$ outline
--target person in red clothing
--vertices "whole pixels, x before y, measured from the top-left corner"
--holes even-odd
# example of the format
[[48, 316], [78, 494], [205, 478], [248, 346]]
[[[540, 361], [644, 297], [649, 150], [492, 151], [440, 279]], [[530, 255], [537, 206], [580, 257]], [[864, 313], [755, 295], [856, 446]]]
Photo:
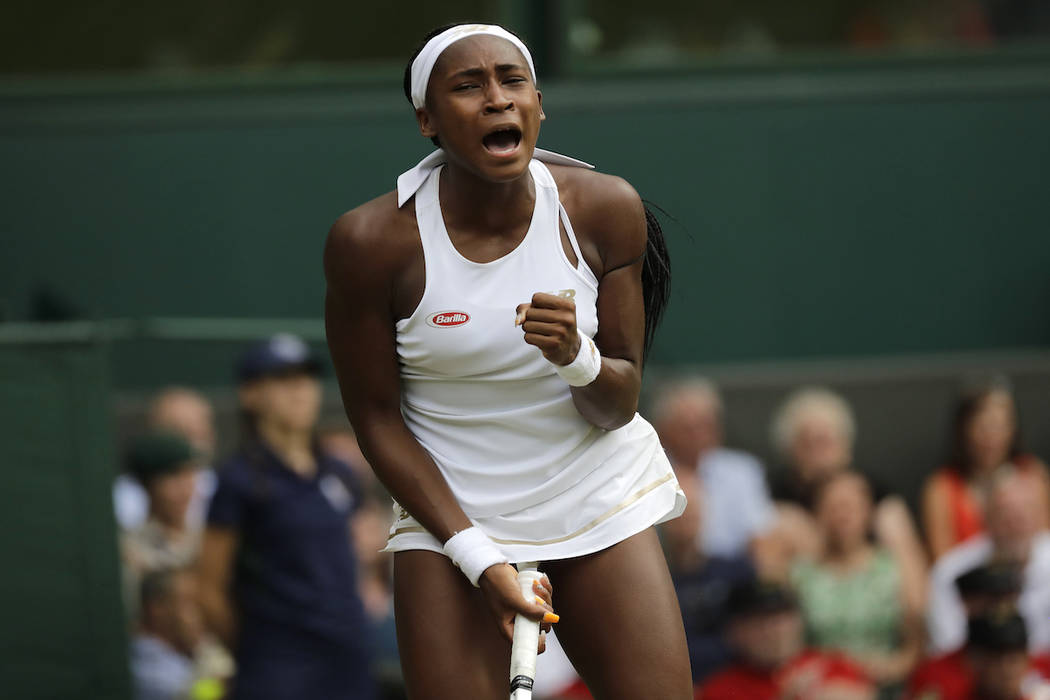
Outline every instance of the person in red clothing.
[[922, 666], [913, 677], [906, 696], [907, 700], [1028, 700], [1050, 692], [1047, 673], [1050, 667], [1046, 659], [1030, 659], [1027, 648], [1028, 640], [1023, 618], [1012, 608], [1007, 607], [983, 613], [971, 618], [968, 625], [968, 640], [965, 647], [952, 653], [931, 660]]
[[730, 594], [728, 605], [730, 618], [726, 631], [738, 661], [696, 688], [696, 700], [872, 700], [875, 696], [875, 688], [858, 667], [840, 655], [805, 649], [803, 637], [803, 625], [796, 598], [789, 589], [778, 583], [754, 581], [736, 586]]
[[1036, 457], [1023, 451], [1020, 445], [1016, 406], [1008, 385], [1003, 379], [965, 391], [957, 403], [953, 418], [951, 452], [946, 463], [928, 479], [923, 491], [922, 518], [931, 556], [936, 559], [954, 546], [984, 531], [984, 512], [988, 486], [996, 472], [1003, 468], [1010, 468], [1030, 477], [1044, 505], [1044, 527], [1050, 525], [1050, 478], [1045, 465]]
[[[958, 577], [955, 582], [967, 614], [967, 620], [979, 617], [994, 610], [1014, 607], [1022, 589], [1022, 573], [1018, 566], [1004, 563], [980, 566]], [[928, 659], [917, 669], [910, 679], [907, 696], [909, 700], [928, 698], [939, 700], [964, 700], [970, 697], [973, 685], [973, 673], [967, 657], [968, 652], [966, 645], [954, 651]]]

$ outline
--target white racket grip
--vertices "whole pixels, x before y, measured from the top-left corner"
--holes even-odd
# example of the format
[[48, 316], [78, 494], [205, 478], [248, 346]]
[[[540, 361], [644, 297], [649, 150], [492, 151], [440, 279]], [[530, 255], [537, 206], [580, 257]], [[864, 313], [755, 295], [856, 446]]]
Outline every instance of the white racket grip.
[[[510, 700], [531, 700], [536, 668], [537, 652], [540, 629], [540, 623], [518, 614], [515, 619], [510, 666]], [[520, 589], [524, 599], [531, 602], [536, 598], [532, 583], [541, 579], [542, 575], [537, 569], [538, 564], [534, 562], [518, 564], [519, 572], [517, 576]]]

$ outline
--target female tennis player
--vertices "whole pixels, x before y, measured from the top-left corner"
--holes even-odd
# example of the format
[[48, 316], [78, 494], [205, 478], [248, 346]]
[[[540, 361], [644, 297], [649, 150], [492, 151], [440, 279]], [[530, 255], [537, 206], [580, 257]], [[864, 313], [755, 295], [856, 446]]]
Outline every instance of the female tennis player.
[[[394, 553], [395, 618], [409, 698], [505, 698], [514, 614], [551, 621], [551, 590], [557, 590], [558, 639], [598, 699], [684, 700], [692, 697], [684, 631], [670, 579], [652, 525], [680, 514], [685, 500], [652, 427], [636, 413], [644, 354], [667, 293], [663, 239], [631, 185], [570, 158], [535, 149], [543, 113], [530, 52], [516, 36], [493, 25], [458, 25], [433, 32], [408, 65], [404, 84], [421, 132], [441, 148], [398, 178], [398, 189], [340, 216], [330, 232], [325, 251], [327, 334], [345, 405], [367, 458], [399, 504], [386, 549]], [[511, 562], [539, 561], [550, 579], [536, 588], [537, 602], [523, 601]]]

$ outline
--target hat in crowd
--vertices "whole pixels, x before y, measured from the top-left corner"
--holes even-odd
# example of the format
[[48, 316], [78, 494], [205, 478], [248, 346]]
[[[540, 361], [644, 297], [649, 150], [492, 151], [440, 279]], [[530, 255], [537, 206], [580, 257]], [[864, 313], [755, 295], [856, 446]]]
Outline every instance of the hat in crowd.
[[139, 436], [133, 440], [127, 454], [127, 471], [144, 483], [153, 478], [198, 466], [197, 461], [203, 456], [182, 436], [174, 432], [156, 431]]
[[735, 585], [730, 592], [727, 604], [729, 614], [734, 617], [761, 614], [766, 614], [796, 610], [798, 606], [797, 598], [792, 590], [787, 586], [778, 582], [754, 580]]
[[238, 381], [242, 383], [265, 377], [301, 371], [318, 377], [322, 371], [320, 361], [303, 340], [293, 334], [279, 334], [251, 346], [242, 354], [238, 362], [236, 371]]
[[1027, 651], [1028, 645], [1028, 637], [1024, 620], [1013, 608], [1006, 608], [972, 618], [968, 622], [967, 644], [969, 648], [989, 652]]
[[1022, 589], [1022, 572], [1019, 566], [1007, 563], [991, 563], [971, 570], [956, 578], [955, 583], [957, 590], [962, 597], [981, 595], [1001, 596], [1019, 594]]

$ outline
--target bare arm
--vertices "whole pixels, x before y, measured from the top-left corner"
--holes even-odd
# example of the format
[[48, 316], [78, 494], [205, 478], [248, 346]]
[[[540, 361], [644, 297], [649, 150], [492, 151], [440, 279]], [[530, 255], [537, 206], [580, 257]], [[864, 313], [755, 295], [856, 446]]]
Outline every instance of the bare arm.
[[901, 572], [902, 592], [906, 608], [918, 614], [924, 606], [927, 596], [928, 563], [911, 516], [903, 499], [896, 495], [886, 497], [877, 505], [874, 515], [874, 529], [877, 540], [892, 554]]
[[229, 594], [231, 582], [232, 568], [238, 541], [237, 531], [231, 529], [208, 527], [204, 533], [198, 567], [200, 586], [200, 605], [207, 625], [225, 646], [232, 647], [235, 641], [237, 625], [235, 612]]
[[[602, 356], [601, 372], [591, 384], [571, 389], [575, 407], [588, 422], [605, 429], [615, 429], [628, 423], [636, 414], [640, 389], [644, 338], [644, 310], [641, 279], [642, 264], [647, 242], [644, 209], [639, 196], [629, 184], [618, 178], [585, 172], [587, 186], [581, 186], [573, 212], [577, 232], [588, 235], [586, 241], [595, 252], [595, 260], [587, 260], [599, 278], [597, 309], [599, 329], [594, 341]], [[525, 313], [525, 342], [537, 346], [548, 360], [557, 365], [569, 365], [581, 348], [576, 328], [575, 306], [573, 301], [538, 293], [531, 302], [518, 308]]]
[[931, 557], [935, 561], [953, 546], [952, 522], [944, 480], [935, 475], [929, 479], [924, 487], [922, 501], [922, 519]]
[[[430, 455], [425, 451], [405, 425], [400, 408], [400, 382], [392, 308], [394, 291], [406, 257], [417, 252], [398, 238], [388, 220], [356, 210], [340, 218], [331, 229], [325, 250], [325, 269], [328, 286], [325, 307], [327, 339], [347, 415], [354, 428], [364, 454], [379, 478], [396, 500], [442, 543], [458, 532], [473, 526]], [[505, 635], [516, 611], [537, 619], [543, 616], [543, 607], [522, 602], [513, 568], [505, 564], [488, 567], [480, 582]]]

